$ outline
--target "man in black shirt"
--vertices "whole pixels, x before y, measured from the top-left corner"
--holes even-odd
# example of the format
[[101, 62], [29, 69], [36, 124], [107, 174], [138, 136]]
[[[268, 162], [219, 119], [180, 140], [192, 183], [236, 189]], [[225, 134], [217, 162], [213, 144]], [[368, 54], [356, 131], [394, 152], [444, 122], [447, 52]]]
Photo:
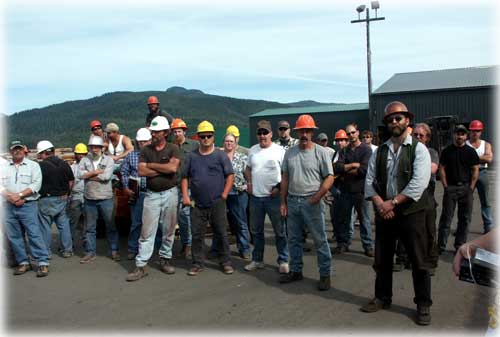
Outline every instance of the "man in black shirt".
[[366, 255], [370, 257], [374, 255], [371, 225], [364, 214], [365, 208], [363, 207], [365, 178], [369, 161], [372, 153], [371, 148], [366, 144], [360, 141], [357, 126], [353, 124], [346, 125], [346, 131], [350, 144], [339, 152], [339, 158], [333, 167], [335, 174], [343, 177], [343, 183], [339, 186], [341, 194], [339, 201], [340, 214], [334, 215], [340, 218], [338, 228], [334, 228], [337, 242], [337, 246], [334, 251], [334, 254], [340, 254], [349, 250], [349, 246], [352, 240], [352, 235], [350, 235], [350, 226], [353, 206], [355, 207], [360, 223], [360, 234], [363, 247]]
[[454, 143], [445, 148], [441, 154], [439, 171], [442, 184], [444, 188], [443, 203], [443, 207], [439, 223], [438, 242], [439, 255], [445, 251], [451, 223], [456, 205], [458, 202], [458, 222], [454, 245], [455, 250], [467, 241], [468, 227], [470, 223], [473, 203], [473, 191], [479, 176], [479, 158], [476, 152], [473, 148], [466, 146], [467, 130], [464, 125], [457, 125], [454, 130]]
[[51, 227], [54, 222], [59, 230], [59, 232], [62, 249], [61, 255], [65, 258], [70, 258], [73, 254], [73, 244], [69, 219], [66, 210], [69, 192], [71, 191], [74, 181], [74, 175], [70, 166], [64, 161], [54, 155], [54, 146], [50, 141], [44, 140], [37, 143], [37, 154], [42, 161], [39, 163], [42, 174], [42, 185], [40, 190], [39, 209], [38, 215], [40, 223], [42, 235], [45, 241], [50, 257], [51, 253], [51, 242], [52, 234]]
[[147, 101], [148, 108], [149, 112], [146, 118], [145, 125], [146, 128], [149, 128], [152, 121], [155, 117], [159, 116], [163, 116], [168, 119], [167, 120], [169, 124], [171, 124], [173, 120], [173, 118], [170, 114], [163, 110], [160, 110], [160, 103], [157, 97], [155, 96], [150, 96]]

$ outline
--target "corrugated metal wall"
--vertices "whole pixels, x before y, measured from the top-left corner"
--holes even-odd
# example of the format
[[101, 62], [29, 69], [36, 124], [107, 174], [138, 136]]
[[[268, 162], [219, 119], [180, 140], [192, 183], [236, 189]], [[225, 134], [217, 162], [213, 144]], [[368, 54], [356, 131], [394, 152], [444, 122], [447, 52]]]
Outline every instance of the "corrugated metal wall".
[[[358, 124], [358, 128], [362, 131], [368, 129], [368, 110], [348, 111], [324, 112], [318, 113], [311, 113], [319, 129], [315, 132], [315, 136], [322, 132], [326, 133], [329, 138], [329, 145], [331, 146], [335, 133], [338, 129], [343, 128], [349, 123], [354, 122]], [[295, 125], [296, 120], [301, 115], [297, 114], [291, 114], [287, 115], [279, 114], [281, 115], [264, 116], [250, 117], [249, 121], [250, 133], [250, 144], [253, 145], [257, 143], [256, 132], [256, 123], [261, 120], [266, 120], [270, 121], [273, 128], [273, 140], [278, 138], [278, 133], [277, 128], [279, 121], [286, 120], [289, 122], [292, 129]], [[296, 138], [296, 133], [292, 130], [291, 135], [292, 137]]]
[[375, 117], [376, 125], [382, 125], [383, 112], [386, 105], [390, 102], [396, 100], [403, 102], [415, 115], [415, 119], [413, 123], [425, 122], [426, 118], [436, 116], [453, 115], [457, 115], [460, 122], [470, 122], [471, 120], [478, 119], [484, 123], [485, 127], [482, 137], [491, 142], [494, 131], [488, 129], [494, 125], [495, 99], [495, 87], [492, 87], [471, 89], [432, 91], [424, 92], [400, 93], [372, 95], [372, 107]]

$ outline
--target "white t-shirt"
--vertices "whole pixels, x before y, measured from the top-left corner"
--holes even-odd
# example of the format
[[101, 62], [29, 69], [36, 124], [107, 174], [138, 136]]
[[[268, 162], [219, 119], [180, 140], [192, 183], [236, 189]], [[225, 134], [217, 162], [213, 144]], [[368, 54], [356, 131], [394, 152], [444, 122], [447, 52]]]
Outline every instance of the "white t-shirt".
[[268, 148], [263, 148], [258, 144], [251, 147], [249, 151], [247, 166], [251, 169], [252, 185], [252, 192], [255, 197], [265, 197], [270, 195], [273, 187], [281, 182], [281, 166], [285, 152], [285, 150], [280, 146], [274, 143], [273, 143]]

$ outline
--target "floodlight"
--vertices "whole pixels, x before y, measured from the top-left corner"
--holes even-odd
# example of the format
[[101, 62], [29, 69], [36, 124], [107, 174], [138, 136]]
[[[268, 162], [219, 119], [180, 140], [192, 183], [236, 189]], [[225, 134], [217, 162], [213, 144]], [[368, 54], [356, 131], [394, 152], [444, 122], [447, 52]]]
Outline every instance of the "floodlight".
[[358, 13], [362, 13], [365, 9], [366, 7], [365, 5], [361, 5], [356, 8], [356, 9]]
[[372, 1], [371, 4], [371, 8], [375, 10], [380, 8], [380, 5], [379, 1]]

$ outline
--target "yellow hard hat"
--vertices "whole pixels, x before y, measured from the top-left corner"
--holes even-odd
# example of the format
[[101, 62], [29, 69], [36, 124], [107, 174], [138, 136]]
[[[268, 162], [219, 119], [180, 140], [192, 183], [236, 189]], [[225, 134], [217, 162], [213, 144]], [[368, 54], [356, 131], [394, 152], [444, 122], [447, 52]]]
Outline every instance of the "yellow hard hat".
[[209, 122], [207, 121], [203, 121], [198, 125], [197, 129], [197, 133], [210, 132], [215, 132], [214, 126]]
[[226, 130], [226, 134], [232, 134], [236, 137], [239, 137], [240, 135], [239, 129], [234, 125], [229, 125]]
[[78, 143], [75, 147], [74, 152], [77, 154], [87, 154], [88, 152], [87, 147], [86, 145], [82, 143]]

